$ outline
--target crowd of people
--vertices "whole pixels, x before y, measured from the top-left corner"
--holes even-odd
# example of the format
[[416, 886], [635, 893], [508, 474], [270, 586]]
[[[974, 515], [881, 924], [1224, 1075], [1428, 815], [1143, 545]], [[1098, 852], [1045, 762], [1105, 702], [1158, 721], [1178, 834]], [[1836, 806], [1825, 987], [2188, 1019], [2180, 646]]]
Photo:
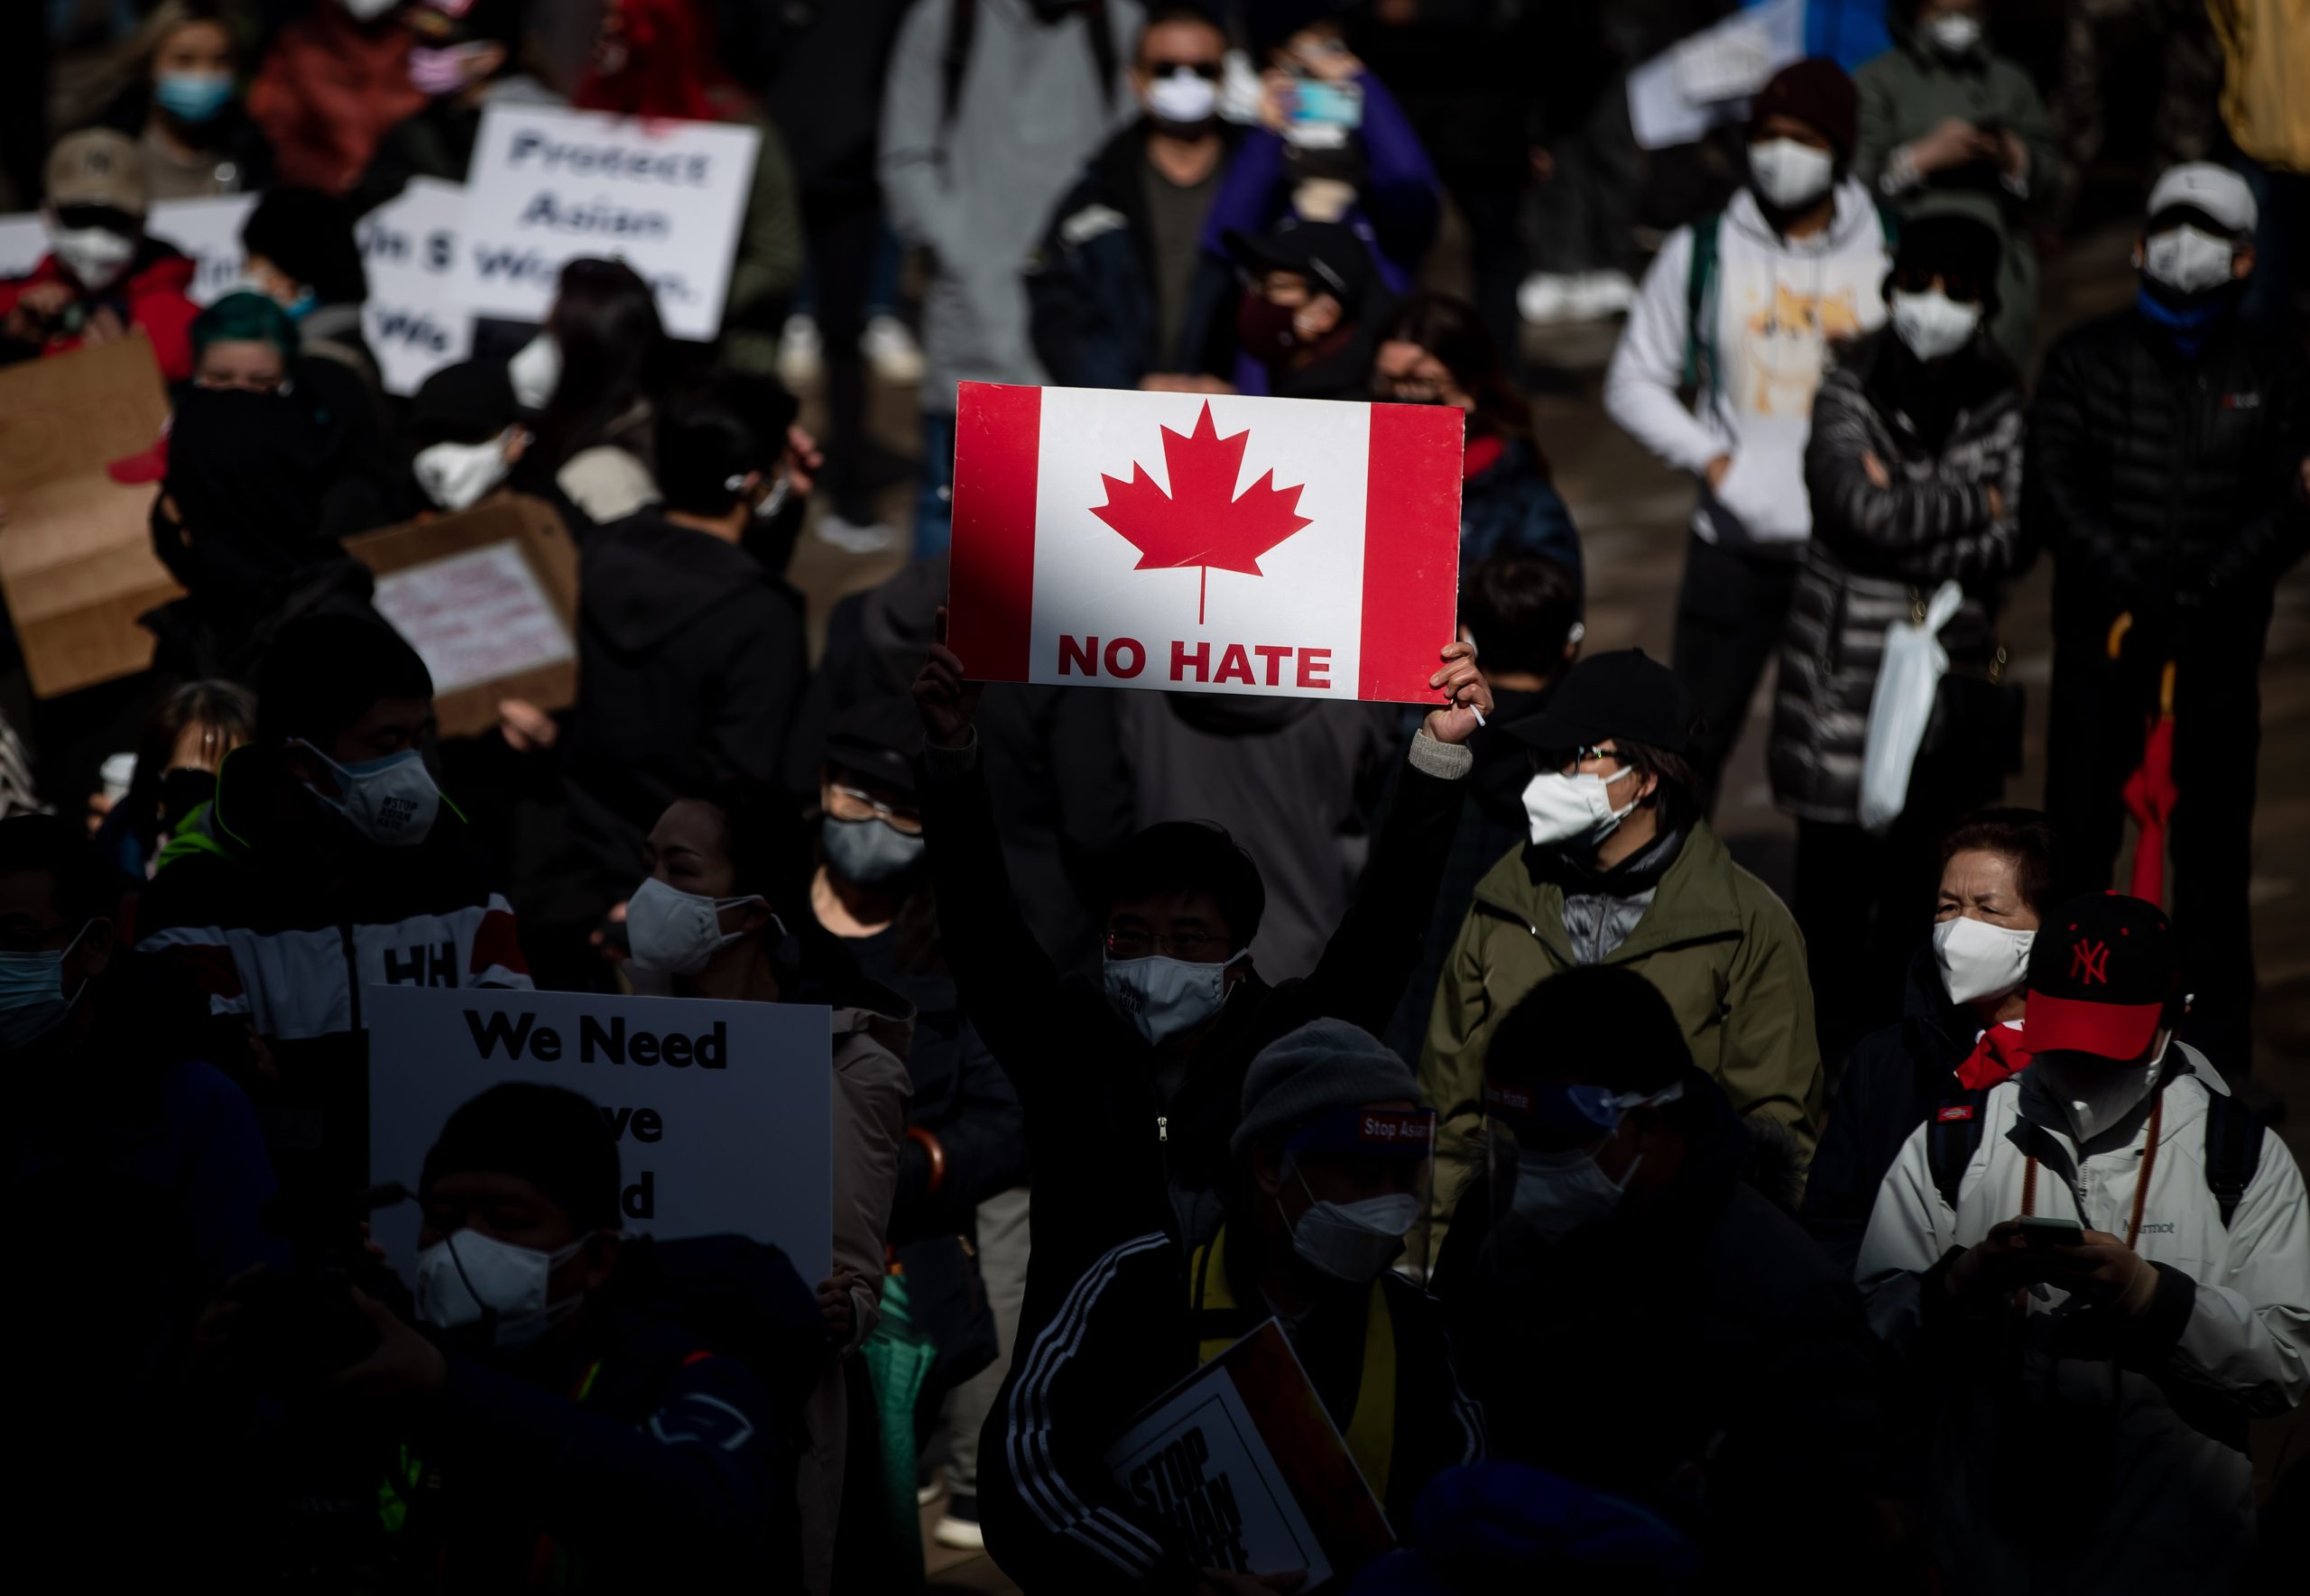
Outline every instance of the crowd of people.
[[[1729, 8], [1394, 0], [163, 0], [105, 7], [125, 68], [5, 169], [49, 248], [0, 294], [0, 367], [144, 339], [169, 389], [166, 432], [110, 475], [151, 497], [151, 549], [182, 594], [148, 613], [149, 669], [35, 702], [11, 618], [0, 656], [0, 1042], [31, 1103], [11, 1130], [11, 1188], [49, 1303], [9, 1316], [30, 1410], [29, 1561], [45, 1577], [236, 1577], [284, 1589], [906, 1591], [925, 1580], [917, 1509], [1027, 1591], [1291, 1591], [1300, 1575], [1206, 1566], [1205, 1538], [1115, 1478], [1112, 1454], [1150, 1404], [1271, 1318], [1392, 1535], [1324, 1590], [2266, 1590], [2300, 1579], [2310, 1462], [2255, 1468], [2248, 1430], [2310, 1396], [2310, 1198], [2250, 1086], [2256, 975], [2249, 882], [2264, 659], [2279, 582], [2310, 544], [2310, 358], [2295, 316], [2310, 198], [2309, 23], [2274, 0], [2208, 0], [2187, 73], [2141, 187], [2127, 303], [2047, 341], [2041, 260], [2078, 204], [2083, 67], [2047, 103], [1982, 0], [1808, 6], [1810, 53], [1766, 72], [1674, 183], [1674, 224], [1640, 236], [1627, 69]], [[945, 626], [960, 381], [1436, 406], [1462, 416], [1458, 605], [1419, 706], [980, 681]], [[758, 1236], [645, 1234], [606, 1108], [561, 1085], [500, 1084], [448, 1114], [419, 1169], [374, 1162], [370, 992], [392, 985], [817, 1006], [830, 1017], [830, 1273], [814, 1280]], [[717, 340], [671, 337], [649, 281], [613, 256], [568, 262], [542, 323], [480, 322], [470, 355], [396, 394], [365, 336], [361, 218], [420, 179], [463, 180], [492, 104], [744, 124], [761, 137]], [[352, 535], [520, 505], [575, 549], [574, 703], [503, 697], [488, 730], [446, 737], [434, 670], [383, 614]], [[1695, 492], [1668, 657], [1585, 646], [1590, 565], [1523, 385], [1527, 323], [1621, 315], [1602, 411]], [[1732, 753], [1769, 673], [1769, 787], [1797, 837], [1788, 900], [1741, 864], [1714, 820]], [[2054, 567], [2044, 809], [2006, 802], [2024, 757], [2007, 595], [2037, 558]], [[234, 289], [196, 303], [193, 261], [147, 226], [156, 202], [251, 194]], [[870, 368], [919, 379], [910, 527], [869, 428]], [[805, 536], [827, 557], [912, 554], [817, 617], [790, 569]], [[370, 1228], [403, 1201], [422, 1214], [406, 1278]], [[1889, 755], [1896, 693], [1920, 678], [1909, 743]]]

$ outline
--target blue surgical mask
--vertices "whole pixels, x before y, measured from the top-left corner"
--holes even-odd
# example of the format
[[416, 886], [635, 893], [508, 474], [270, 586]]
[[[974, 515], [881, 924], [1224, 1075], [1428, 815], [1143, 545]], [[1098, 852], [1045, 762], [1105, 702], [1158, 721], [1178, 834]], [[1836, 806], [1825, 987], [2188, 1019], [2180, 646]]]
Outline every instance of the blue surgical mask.
[[63, 964], [88, 931], [85, 925], [64, 949], [56, 951], [0, 954], [0, 1048], [10, 1051], [28, 1046], [49, 1034], [64, 1021], [86, 988], [86, 981], [68, 999], [63, 988]]
[[188, 124], [203, 124], [216, 117], [233, 98], [234, 86], [230, 75], [184, 72], [162, 74], [155, 82], [152, 97], [164, 109]]
[[921, 835], [908, 836], [879, 818], [846, 820], [829, 815], [822, 817], [821, 842], [829, 866], [845, 880], [860, 884], [873, 884], [890, 881], [912, 869], [924, 856], [925, 844]]

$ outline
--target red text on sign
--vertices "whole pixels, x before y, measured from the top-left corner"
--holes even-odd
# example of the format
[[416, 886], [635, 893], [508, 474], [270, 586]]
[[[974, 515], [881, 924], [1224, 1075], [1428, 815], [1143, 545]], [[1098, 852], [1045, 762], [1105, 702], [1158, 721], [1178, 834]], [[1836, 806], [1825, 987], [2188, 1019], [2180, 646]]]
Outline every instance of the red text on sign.
[[[1170, 643], [1169, 679], [1174, 684], [1290, 687], [1310, 691], [1331, 691], [1331, 650], [1283, 645], [1198, 642], [1192, 645], [1175, 640]], [[1103, 648], [1100, 638], [1060, 635], [1058, 645], [1057, 675], [1128, 679], [1140, 676], [1146, 663], [1146, 650], [1137, 640], [1119, 637], [1107, 640]]]

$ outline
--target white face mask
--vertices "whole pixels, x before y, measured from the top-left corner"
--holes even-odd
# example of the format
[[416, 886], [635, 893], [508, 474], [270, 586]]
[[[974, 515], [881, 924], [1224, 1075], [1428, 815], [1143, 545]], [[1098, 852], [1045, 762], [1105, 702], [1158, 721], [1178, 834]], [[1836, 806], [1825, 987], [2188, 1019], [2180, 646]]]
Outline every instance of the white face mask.
[[1785, 211], [1808, 204], [1827, 191], [1833, 180], [1834, 162], [1832, 153], [1785, 138], [1751, 143], [1749, 152], [1752, 180], [1757, 191], [1773, 207]]
[[513, 433], [510, 428], [496, 438], [478, 444], [437, 443], [419, 451], [412, 460], [412, 471], [420, 488], [437, 507], [454, 513], [469, 508], [504, 479], [510, 468], [506, 452]]
[[122, 276], [136, 254], [136, 241], [103, 226], [51, 229], [50, 238], [52, 254], [83, 288], [97, 293], [108, 289]]
[[719, 900], [674, 889], [653, 876], [644, 881], [628, 900], [626, 922], [629, 949], [633, 964], [642, 971], [677, 975], [693, 975], [703, 970], [718, 950], [742, 940], [750, 934], [744, 931], [724, 933], [720, 927], [719, 912], [726, 908], [762, 900], [753, 896], [741, 896]]
[[1961, 916], [1936, 924], [1931, 939], [1945, 990], [1953, 1002], [1962, 1004], [2002, 998], [2019, 990], [2024, 983], [2036, 931], [2014, 929]]
[[356, 19], [365, 23], [375, 20], [401, 4], [402, 0], [340, 0], [345, 9]]
[[1920, 32], [1939, 53], [1952, 59], [1963, 58], [1973, 52], [1982, 42], [1983, 32], [1980, 20], [1970, 12], [1944, 12], [1921, 23]]
[[1536, 773], [1522, 792], [1533, 844], [1544, 847], [1582, 841], [1592, 846], [1608, 837], [1635, 808], [1640, 798], [1632, 795], [1627, 807], [1615, 811], [1609, 795], [1613, 785], [1628, 779], [1639, 789], [1642, 783], [1632, 767], [1609, 776], [1589, 773], [1568, 775], [1554, 772]]
[[1218, 106], [1218, 87], [1214, 81], [1189, 71], [1175, 70], [1150, 79], [1145, 96], [1146, 109], [1158, 121], [1182, 128], [1198, 125], [1216, 116]]
[[558, 342], [550, 332], [541, 332], [510, 359], [507, 370], [517, 403], [525, 411], [542, 411], [554, 395], [561, 374], [562, 359]]
[[355, 830], [369, 840], [384, 846], [410, 846], [422, 844], [438, 816], [441, 793], [417, 751], [411, 750], [349, 766], [338, 765], [308, 742], [301, 744], [331, 768], [342, 790], [337, 798], [315, 794], [343, 815]]
[[1981, 306], [1954, 301], [1935, 288], [1917, 294], [1896, 291], [1890, 296], [1889, 315], [1897, 336], [1917, 359], [1929, 362], [1947, 356], [1964, 346], [1973, 337], [1981, 319]]
[[2231, 241], [2184, 224], [2149, 236], [2144, 252], [2143, 271], [2153, 280], [2183, 294], [2196, 294], [2231, 281], [2235, 252]]
[[1575, 1231], [1609, 1217], [1616, 1210], [1640, 1158], [1633, 1162], [1619, 1184], [1605, 1175], [1589, 1150], [1576, 1149], [1563, 1152], [1523, 1154], [1519, 1158], [1511, 1204], [1513, 1212], [1546, 1241], [1554, 1242]]
[[1103, 969], [1104, 989], [1113, 1005], [1130, 1020], [1150, 1046], [1159, 1046], [1168, 1038], [1199, 1027], [1216, 1014], [1226, 998], [1226, 968], [1249, 956], [1247, 949], [1221, 963], [1194, 963], [1160, 955], [1128, 960], [1107, 959]]
[[550, 1275], [585, 1248], [584, 1237], [551, 1255], [464, 1229], [420, 1250], [417, 1260], [415, 1300], [417, 1317], [437, 1329], [454, 1330], [489, 1322], [493, 1346], [508, 1351], [528, 1346], [579, 1306], [583, 1294], [549, 1302]]
[[2037, 1053], [2031, 1058], [2028, 1072], [2063, 1108], [2074, 1140], [2081, 1148], [2123, 1120], [2153, 1090], [2161, 1071], [2168, 1046], [2157, 1048], [2146, 1066], [2127, 1066], [2089, 1055], [2064, 1052]]
[[1369, 1285], [1402, 1251], [1403, 1239], [1418, 1219], [1422, 1208], [1418, 1198], [1409, 1194], [1392, 1194], [1344, 1204], [1314, 1199], [1302, 1176], [1300, 1182], [1311, 1203], [1291, 1231], [1294, 1251], [1320, 1273], [1343, 1282]]

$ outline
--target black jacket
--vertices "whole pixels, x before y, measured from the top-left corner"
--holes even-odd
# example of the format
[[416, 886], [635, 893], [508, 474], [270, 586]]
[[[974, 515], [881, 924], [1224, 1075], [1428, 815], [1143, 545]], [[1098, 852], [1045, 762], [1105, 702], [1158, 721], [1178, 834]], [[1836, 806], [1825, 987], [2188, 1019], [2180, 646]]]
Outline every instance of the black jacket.
[[1836, 1090], [1827, 1124], [1809, 1167], [1800, 1218], [1844, 1276], [1851, 1278], [1879, 1187], [1910, 1135], [1939, 1102], [1959, 1090], [1954, 1073], [1973, 1049], [1979, 1028], [1971, 1012], [1949, 1001], [1931, 947], [1921, 950], [1910, 966], [1900, 1021], [1863, 1037], [1850, 1055]]
[[2170, 624], [2179, 612], [2209, 611], [2249, 616], [2267, 611], [2273, 584], [2310, 543], [2310, 519], [2299, 476], [2300, 462], [2310, 450], [2310, 383], [2299, 348], [2287, 340], [2258, 337], [2232, 314], [2216, 319], [2195, 357], [2188, 357], [2139, 309], [2129, 309], [2088, 324], [2060, 339], [2047, 355], [2029, 420], [2023, 519], [2056, 558], [2056, 616], [2096, 632], [2130, 610], [2139, 627]]
[[1243, 1077], [1255, 1052], [1314, 1017], [1341, 1018], [1376, 1032], [1384, 1026], [1418, 956], [1439, 877], [1459, 816], [1462, 784], [1409, 768], [1358, 895], [1312, 974], [1271, 986], [1254, 971], [1240, 980], [1167, 1104], [1157, 1089], [1158, 1054], [1113, 1007], [1099, 983], [1060, 973], [1035, 943], [1008, 881], [985, 782], [973, 755], [965, 767], [932, 750], [921, 793], [944, 946], [971, 1018], [1019, 1091], [1034, 1176], [1034, 1246], [1020, 1337], [1035, 1334], [1092, 1260], [1124, 1237], [1181, 1227], [1180, 1212], [1207, 1212], [1231, 1167], [1227, 1141], [1240, 1121]]
[[592, 531], [580, 547], [579, 701], [569, 724], [566, 759], [573, 828], [593, 849], [605, 888], [622, 894], [637, 876], [641, 840], [673, 799], [729, 776], [773, 781], [807, 675], [802, 602], [791, 587], [743, 549], [703, 531], [675, 525], [654, 507]]
[[[1235, 278], [1229, 265], [1199, 253], [1180, 327], [1168, 347], [1161, 343], [1155, 269], [1146, 200], [1148, 124], [1142, 119], [1116, 134], [1057, 207], [1026, 276], [1034, 350], [1055, 384], [1131, 390], [1151, 372], [1231, 375], [1234, 361]], [[1233, 125], [1224, 125], [1226, 147], [1215, 175], [1223, 176], [1243, 135]]]
[[[1150, 1233], [1121, 1242], [1091, 1266], [1065, 1317], [1021, 1350], [989, 1421], [980, 1454], [980, 1507], [990, 1551], [1021, 1589], [1035, 1592], [1190, 1588], [1192, 1568], [1158, 1516], [1146, 1510], [1113, 1480], [1102, 1459], [1141, 1411], [1197, 1367], [1200, 1342], [1249, 1333], [1265, 1315], [1193, 1309], [1189, 1252], [1168, 1234]], [[1392, 1272], [1381, 1275], [1395, 1345], [1393, 1438], [1384, 1511], [1407, 1534], [1418, 1494], [1437, 1471], [1480, 1460], [1484, 1450], [1482, 1420], [1460, 1388], [1437, 1303]], [[1369, 1297], [1358, 1293], [1302, 1322], [1294, 1347], [1335, 1427], [1344, 1435], [1354, 1417]], [[1248, 1224], [1230, 1225], [1223, 1252], [1235, 1303], [1259, 1303], [1255, 1268], [1236, 1240]]]
[[[1465, 1379], [1483, 1406], [1492, 1454], [1548, 1470], [1659, 1511], [1699, 1541], [1713, 1570], [1707, 1589], [1844, 1587], [1862, 1493], [1871, 1482], [1876, 1357], [1857, 1293], [1795, 1222], [1742, 1179], [1755, 1153], [1751, 1134], [1715, 1084], [1693, 1071], [1674, 1112], [1686, 1127], [1686, 1160], [1662, 1205], [1644, 1213], [1623, 1210], [1548, 1245], [1515, 1217], [1482, 1224], [1492, 1204], [1482, 1179], [1461, 1201], [1435, 1278]], [[1804, 1535], [1807, 1555], [1789, 1559], [1788, 1536]]]

